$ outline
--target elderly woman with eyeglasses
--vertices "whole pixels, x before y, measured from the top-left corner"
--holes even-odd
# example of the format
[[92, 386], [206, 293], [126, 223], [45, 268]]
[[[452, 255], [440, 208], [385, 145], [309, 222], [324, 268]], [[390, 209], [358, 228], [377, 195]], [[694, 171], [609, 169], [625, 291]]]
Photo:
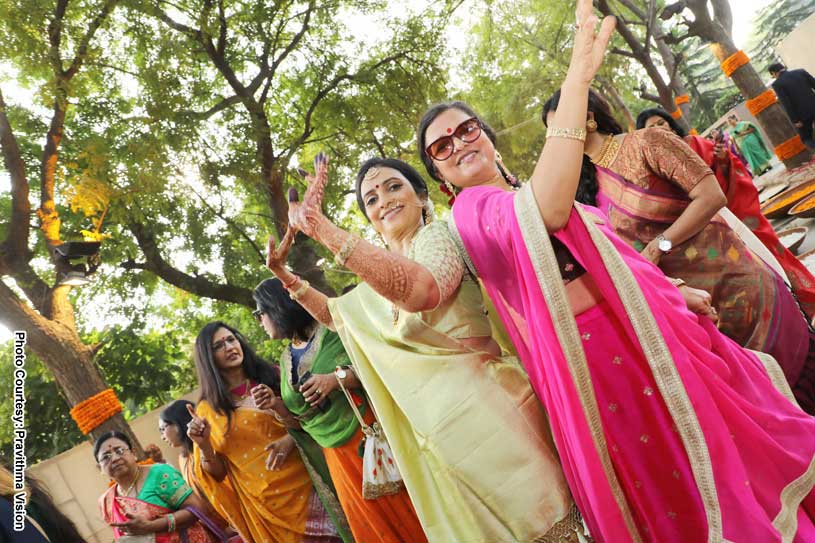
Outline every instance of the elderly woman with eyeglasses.
[[120, 432], [113, 431], [104, 434], [98, 438], [93, 447], [93, 454], [102, 473], [111, 478], [115, 483], [99, 498], [99, 506], [103, 518], [113, 529], [115, 541], [121, 543], [132, 541], [163, 543], [210, 543], [219, 540], [212, 534], [221, 532], [202, 513], [205, 505], [184, 480], [180, 472], [167, 464], [139, 465], [132, 450], [132, 445], [128, 437]]

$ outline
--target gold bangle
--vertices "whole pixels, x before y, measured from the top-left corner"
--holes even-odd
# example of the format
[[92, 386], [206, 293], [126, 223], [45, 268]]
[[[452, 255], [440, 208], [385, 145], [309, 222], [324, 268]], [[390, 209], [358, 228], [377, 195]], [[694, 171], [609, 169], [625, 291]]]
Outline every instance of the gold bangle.
[[583, 128], [570, 128], [548, 127], [546, 134], [546, 138], [555, 137], [577, 140], [583, 142], [586, 140], [586, 130]]
[[334, 259], [336, 264], [340, 266], [344, 266], [346, 261], [351, 255], [360, 239], [353, 235], [349, 235], [349, 238], [345, 242], [340, 249], [336, 254]]
[[678, 287], [686, 285], [686, 283], [683, 279], [679, 278], [676, 278], [668, 277], [668, 279], [674, 286], [678, 288]]
[[292, 300], [297, 300], [306, 293], [306, 291], [311, 287], [308, 281], [304, 279], [301, 279], [299, 288], [295, 291], [289, 291], [289, 295]]

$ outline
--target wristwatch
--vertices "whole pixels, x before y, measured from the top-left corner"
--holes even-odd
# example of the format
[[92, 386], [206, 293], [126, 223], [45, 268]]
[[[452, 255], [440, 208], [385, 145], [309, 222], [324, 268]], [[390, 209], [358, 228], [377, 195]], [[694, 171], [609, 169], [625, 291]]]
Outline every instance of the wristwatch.
[[661, 234], [656, 237], [658, 249], [663, 253], [666, 254], [670, 253], [673, 247], [672, 242], [668, 239], [662, 234]]
[[337, 366], [335, 370], [335, 374], [338, 379], [340, 379], [344, 380], [347, 376], [347, 369], [346, 371], [347, 366]]

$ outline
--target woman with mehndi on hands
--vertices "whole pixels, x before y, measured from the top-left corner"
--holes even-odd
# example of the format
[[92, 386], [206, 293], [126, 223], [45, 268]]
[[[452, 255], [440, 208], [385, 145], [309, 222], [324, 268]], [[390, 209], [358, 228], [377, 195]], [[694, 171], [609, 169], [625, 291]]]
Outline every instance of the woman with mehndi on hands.
[[270, 240], [268, 265], [298, 302], [325, 325], [339, 334], [390, 446], [428, 540], [434, 543], [528, 541], [584, 542], [589, 540], [570, 496], [538, 402], [522, 370], [514, 359], [505, 359], [491, 335], [491, 326], [483, 309], [480, 288], [468, 273], [444, 221], [434, 221], [426, 184], [416, 170], [400, 160], [377, 158], [364, 162], [356, 178], [356, 194], [359, 207], [388, 246], [384, 250], [332, 224], [321, 211], [322, 194], [327, 180], [327, 157], [319, 155], [303, 203], [290, 202], [290, 228], [300, 230], [333, 251], [337, 262], [357, 274], [363, 282], [343, 297], [329, 299], [285, 268], [285, 257], [294, 231], [290, 231], [276, 251]]
[[718, 331], [711, 319], [688, 311], [681, 295], [658, 268], [616, 236], [599, 213], [574, 201], [583, 160], [589, 86], [601, 62], [615, 22], [605, 19], [598, 35], [591, 0], [578, 0], [574, 51], [557, 110], [549, 125], [548, 136], [530, 182], [514, 193], [496, 162], [495, 147], [474, 112], [453, 103], [432, 108], [419, 124], [419, 150], [431, 176], [460, 190], [452, 207], [453, 223], [463, 245], [513, 341], [535, 389], [548, 413], [557, 449], [573, 495], [594, 537], [599, 541], [676, 543], [707, 541], [814, 541], [811, 492], [815, 476], [815, 420], [797, 407], [773, 359], [746, 351]]

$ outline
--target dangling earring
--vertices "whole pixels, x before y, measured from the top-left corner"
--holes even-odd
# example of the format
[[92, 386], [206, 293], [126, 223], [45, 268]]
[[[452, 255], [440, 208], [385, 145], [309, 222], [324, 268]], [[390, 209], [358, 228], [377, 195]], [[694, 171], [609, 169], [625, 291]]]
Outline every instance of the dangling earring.
[[377, 232], [375, 236], [378, 241], [383, 247], [387, 249], [388, 245], [384, 238], [381, 234]]
[[448, 205], [452, 206], [456, 195], [454, 186], [448, 181], [444, 179], [439, 187], [442, 193], [446, 194], [449, 198], [448, 201]]
[[593, 119], [589, 119], [586, 123], [586, 130], [589, 132], [596, 132], [598, 128], [598, 126], [597, 122]]
[[435, 211], [433, 203], [428, 197], [423, 204], [423, 208], [422, 212], [424, 220], [425, 225], [431, 224], [435, 219]]

